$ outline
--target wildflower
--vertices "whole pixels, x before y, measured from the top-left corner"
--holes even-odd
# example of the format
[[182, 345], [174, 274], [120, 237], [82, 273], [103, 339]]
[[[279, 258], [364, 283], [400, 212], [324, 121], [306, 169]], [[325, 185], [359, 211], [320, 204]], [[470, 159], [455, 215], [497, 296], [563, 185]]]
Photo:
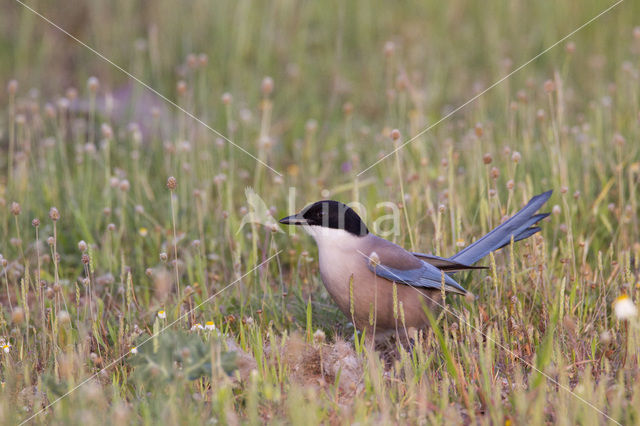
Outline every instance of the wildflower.
[[159, 310], [157, 314], [158, 318], [162, 319], [166, 319], [166, 312], [163, 310]]
[[193, 331], [203, 330], [204, 328], [201, 323], [195, 323], [191, 328], [190, 330]]
[[460, 238], [458, 240], [457, 238], [456, 245], [458, 247], [463, 247], [465, 246], [465, 242], [464, 239]]
[[49, 216], [51, 220], [56, 221], [60, 219], [60, 215], [58, 209], [52, 206], [49, 212]]
[[185, 81], [181, 80], [177, 82], [176, 86], [176, 90], [179, 95], [182, 96], [187, 92], [187, 85]]
[[274, 86], [274, 82], [272, 78], [267, 76], [263, 80], [261, 86], [261, 90], [263, 94], [263, 95], [267, 96], [271, 94], [273, 90]]
[[132, 347], [130, 351], [130, 353], [135, 355], [136, 353], [137, 355], [138, 351], [137, 347]]
[[2, 347], [3, 352], [8, 354], [10, 352], [11, 348], [12, 345], [9, 343], [5, 343]]
[[395, 45], [394, 42], [390, 41], [387, 41], [384, 46], [383, 52], [386, 57], [389, 57], [393, 55], [395, 49]]
[[18, 89], [18, 84], [17, 80], [13, 79], [11, 80], [10, 80], [7, 86], [7, 90], [11, 95], [15, 95]]
[[87, 86], [90, 92], [95, 93], [98, 91], [99, 87], [99, 80], [94, 76], [90, 76], [87, 82]]
[[148, 231], [147, 228], [143, 227], [141, 227], [138, 232], [140, 236], [145, 237], [148, 235]]
[[212, 331], [216, 329], [215, 325], [213, 321], [207, 321], [205, 324], [205, 325], [204, 329], [208, 331]]
[[616, 298], [614, 302], [614, 310], [616, 317], [620, 320], [627, 320], [636, 316], [637, 316], [637, 309], [635, 305], [628, 295], [624, 294]]
[[78, 248], [81, 252], [85, 252], [88, 248], [87, 244], [84, 240], [80, 240], [82, 241], [78, 242]]
[[10, 209], [11, 213], [16, 216], [18, 216], [21, 212], [21, 208], [20, 204], [16, 202], [12, 202]]
[[167, 179], [167, 181], [166, 185], [168, 189], [172, 191], [176, 189], [177, 185], [177, 181], [175, 177], [171, 176]]

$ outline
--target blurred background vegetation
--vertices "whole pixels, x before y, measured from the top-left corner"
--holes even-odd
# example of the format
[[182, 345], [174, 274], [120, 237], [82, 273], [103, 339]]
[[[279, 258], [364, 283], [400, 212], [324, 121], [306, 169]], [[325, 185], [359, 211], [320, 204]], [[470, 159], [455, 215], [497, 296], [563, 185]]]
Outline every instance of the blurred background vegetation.
[[[0, 284], [2, 354], [0, 416], [6, 423], [26, 419], [91, 376], [86, 384], [37, 416], [38, 423], [160, 422], [185, 423], [217, 419], [223, 422], [357, 422], [602, 423], [608, 420], [585, 401], [622, 423], [638, 422], [639, 331], [637, 319], [616, 317], [612, 304], [621, 294], [638, 304], [640, 244], [638, 190], [640, 171], [640, 2], [625, 1], [390, 157], [360, 175], [370, 165], [612, 5], [613, 1], [324, 1], [28, 1], [29, 6], [110, 60], [112, 65], [13, 0], [1, 0], [0, 31], [0, 252], [3, 257]], [[376, 205], [390, 200], [405, 210], [396, 243], [447, 256], [476, 239], [538, 192], [554, 189], [548, 209], [553, 212], [539, 236], [496, 255], [489, 271], [469, 274], [464, 280], [478, 300], [449, 299], [452, 311], [437, 318], [439, 328], [427, 331], [410, 353], [399, 347], [381, 356], [362, 349], [347, 318], [338, 311], [320, 283], [312, 241], [256, 224], [238, 229], [250, 208], [245, 188], [252, 187], [276, 219], [321, 197], [360, 202], [368, 209], [368, 222], [389, 213]], [[219, 132], [215, 133], [131, 79], [119, 66]], [[147, 340], [178, 318], [167, 338]], [[255, 156], [273, 170], [221, 139], [220, 133]], [[394, 127], [403, 135], [398, 142], [389, 137]], [[290, 187], [299, 195], [290, 206]], [[178, 185], [167, 190], [170, 175]]]

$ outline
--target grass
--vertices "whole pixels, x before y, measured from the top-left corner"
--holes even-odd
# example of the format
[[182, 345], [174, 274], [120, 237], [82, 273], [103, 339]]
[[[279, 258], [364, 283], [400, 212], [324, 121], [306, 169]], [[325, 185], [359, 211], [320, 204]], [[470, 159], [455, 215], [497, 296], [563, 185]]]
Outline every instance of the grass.
[[[0, 334], [9, 350], [1, 355], [0, 420], [8, 425], [30, 418], [37, 424], [161, 423], [182, 424], [210, 421], [229, 423], [485, 423], [637, 424], [640, 414], [640, 327], [638, 319], [618, 320], [612, 306], [623, 293], [639, 302], [640, 54], [639, 5], [625, 2], [366, 173], [357, 173], [606, 8], [602, 2], [405, 2], [392, 6], [382, 2], [190, 2], [188, 6], [165, 0], [148, 3], [118, 0], [81, 5], [32, 1], [30, 5], [281, 173], [277, 175], [145, 89], [14, 2], [0, 18], [0, 77], [7, 85], [0, 95], [0, 250], [2, 254]], [[484, 261], [491, 268], [460, 277], [477, 299], [448, 296], [446, 312], [436, 312], [410, 352], [398, 347], [386, 353], [368, 351], [322, 287], [313, 241], [254, 223], [239, 227], [250, 207], [245, 190], [250, 186], [277, 219], [320, 197], [359, 202], [368, 209], [367, 223], [388, 225], [389, 201], [401, 206], [400, 234], [388, 237], [405, 246], [446, 256], [473, 241], [542, 190], [555, 189], [541, 233]], [[114, 108], [104, 99], [113, 92]]]

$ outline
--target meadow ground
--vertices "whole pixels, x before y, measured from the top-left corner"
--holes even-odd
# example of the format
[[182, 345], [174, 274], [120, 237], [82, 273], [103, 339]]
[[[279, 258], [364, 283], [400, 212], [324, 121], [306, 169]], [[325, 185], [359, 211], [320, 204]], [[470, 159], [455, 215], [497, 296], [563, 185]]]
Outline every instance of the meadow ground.
[[[156, 424], [228, 423], [323, 423], [638, 424], [640, 420], [640, 322], [633, 312], [640, 296], [640, 193], [640, 2], [624, 1], [568, 38], [563, 38], [614, 3], [601, 1], [371, 2], [128, 1], [29, 1], [28, 5], [112, 61], [108, 62], [14, 0], [3, 0], [0, 33], [0, 263], [0, 423], [93, 424], [108, 422]], [[483, 261], [490, 268], [459, 277], [478, 298], [447, 297], [446, 306], [409, 352], [400, 347], [377, 353], [364, 348], [349, 321], [334, 305], [320, 281], [315, 244], [305, 235], [280, 232], [267, 213], [278, 219], [322, 197], [359, 202], [395, 243], [446, 256], [475, 240], [537, 193], [554, 189], [540, 233]], [[126, 70], [167, 98], [152, 93], [121, 70]], [[374, 166], [368, 167], [416, 135], [416, 139]]]

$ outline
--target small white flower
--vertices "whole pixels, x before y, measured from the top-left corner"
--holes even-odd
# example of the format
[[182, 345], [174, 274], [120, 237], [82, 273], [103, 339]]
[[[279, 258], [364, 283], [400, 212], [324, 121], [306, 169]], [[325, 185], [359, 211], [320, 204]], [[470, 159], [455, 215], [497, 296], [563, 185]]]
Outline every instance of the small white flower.
[[12, 345], [8, 343], [7, 343], [2, 346], [2, 349], [4, 353], [9, 353]]
[[210, 331], [212, 331], [216, 329], [215, 325], [213, 321], [207, 321], [205, 324], [205, 330]]
[[157, 314], [158, 318], [162, 319], [166, 319], [166, 312], [163, 310], [159, 310]]
[[138, 351], [137, 347], [133, 347], [132, 349], [131, 347], [130, 353], [135, 355], [136, 353], [137, 355]]
[[616, 317], [620, 320], [627, 320], [636, 316], [637, 314], [637, 309], [635, 305], [631, 299], [625, 294], [623, 294], [617, 298], [614, 302], [614, 310]]
[[194, 331], [203, 330], [204, 328], [201, 323], [196, 323], [191, 327], [191, 331]]

